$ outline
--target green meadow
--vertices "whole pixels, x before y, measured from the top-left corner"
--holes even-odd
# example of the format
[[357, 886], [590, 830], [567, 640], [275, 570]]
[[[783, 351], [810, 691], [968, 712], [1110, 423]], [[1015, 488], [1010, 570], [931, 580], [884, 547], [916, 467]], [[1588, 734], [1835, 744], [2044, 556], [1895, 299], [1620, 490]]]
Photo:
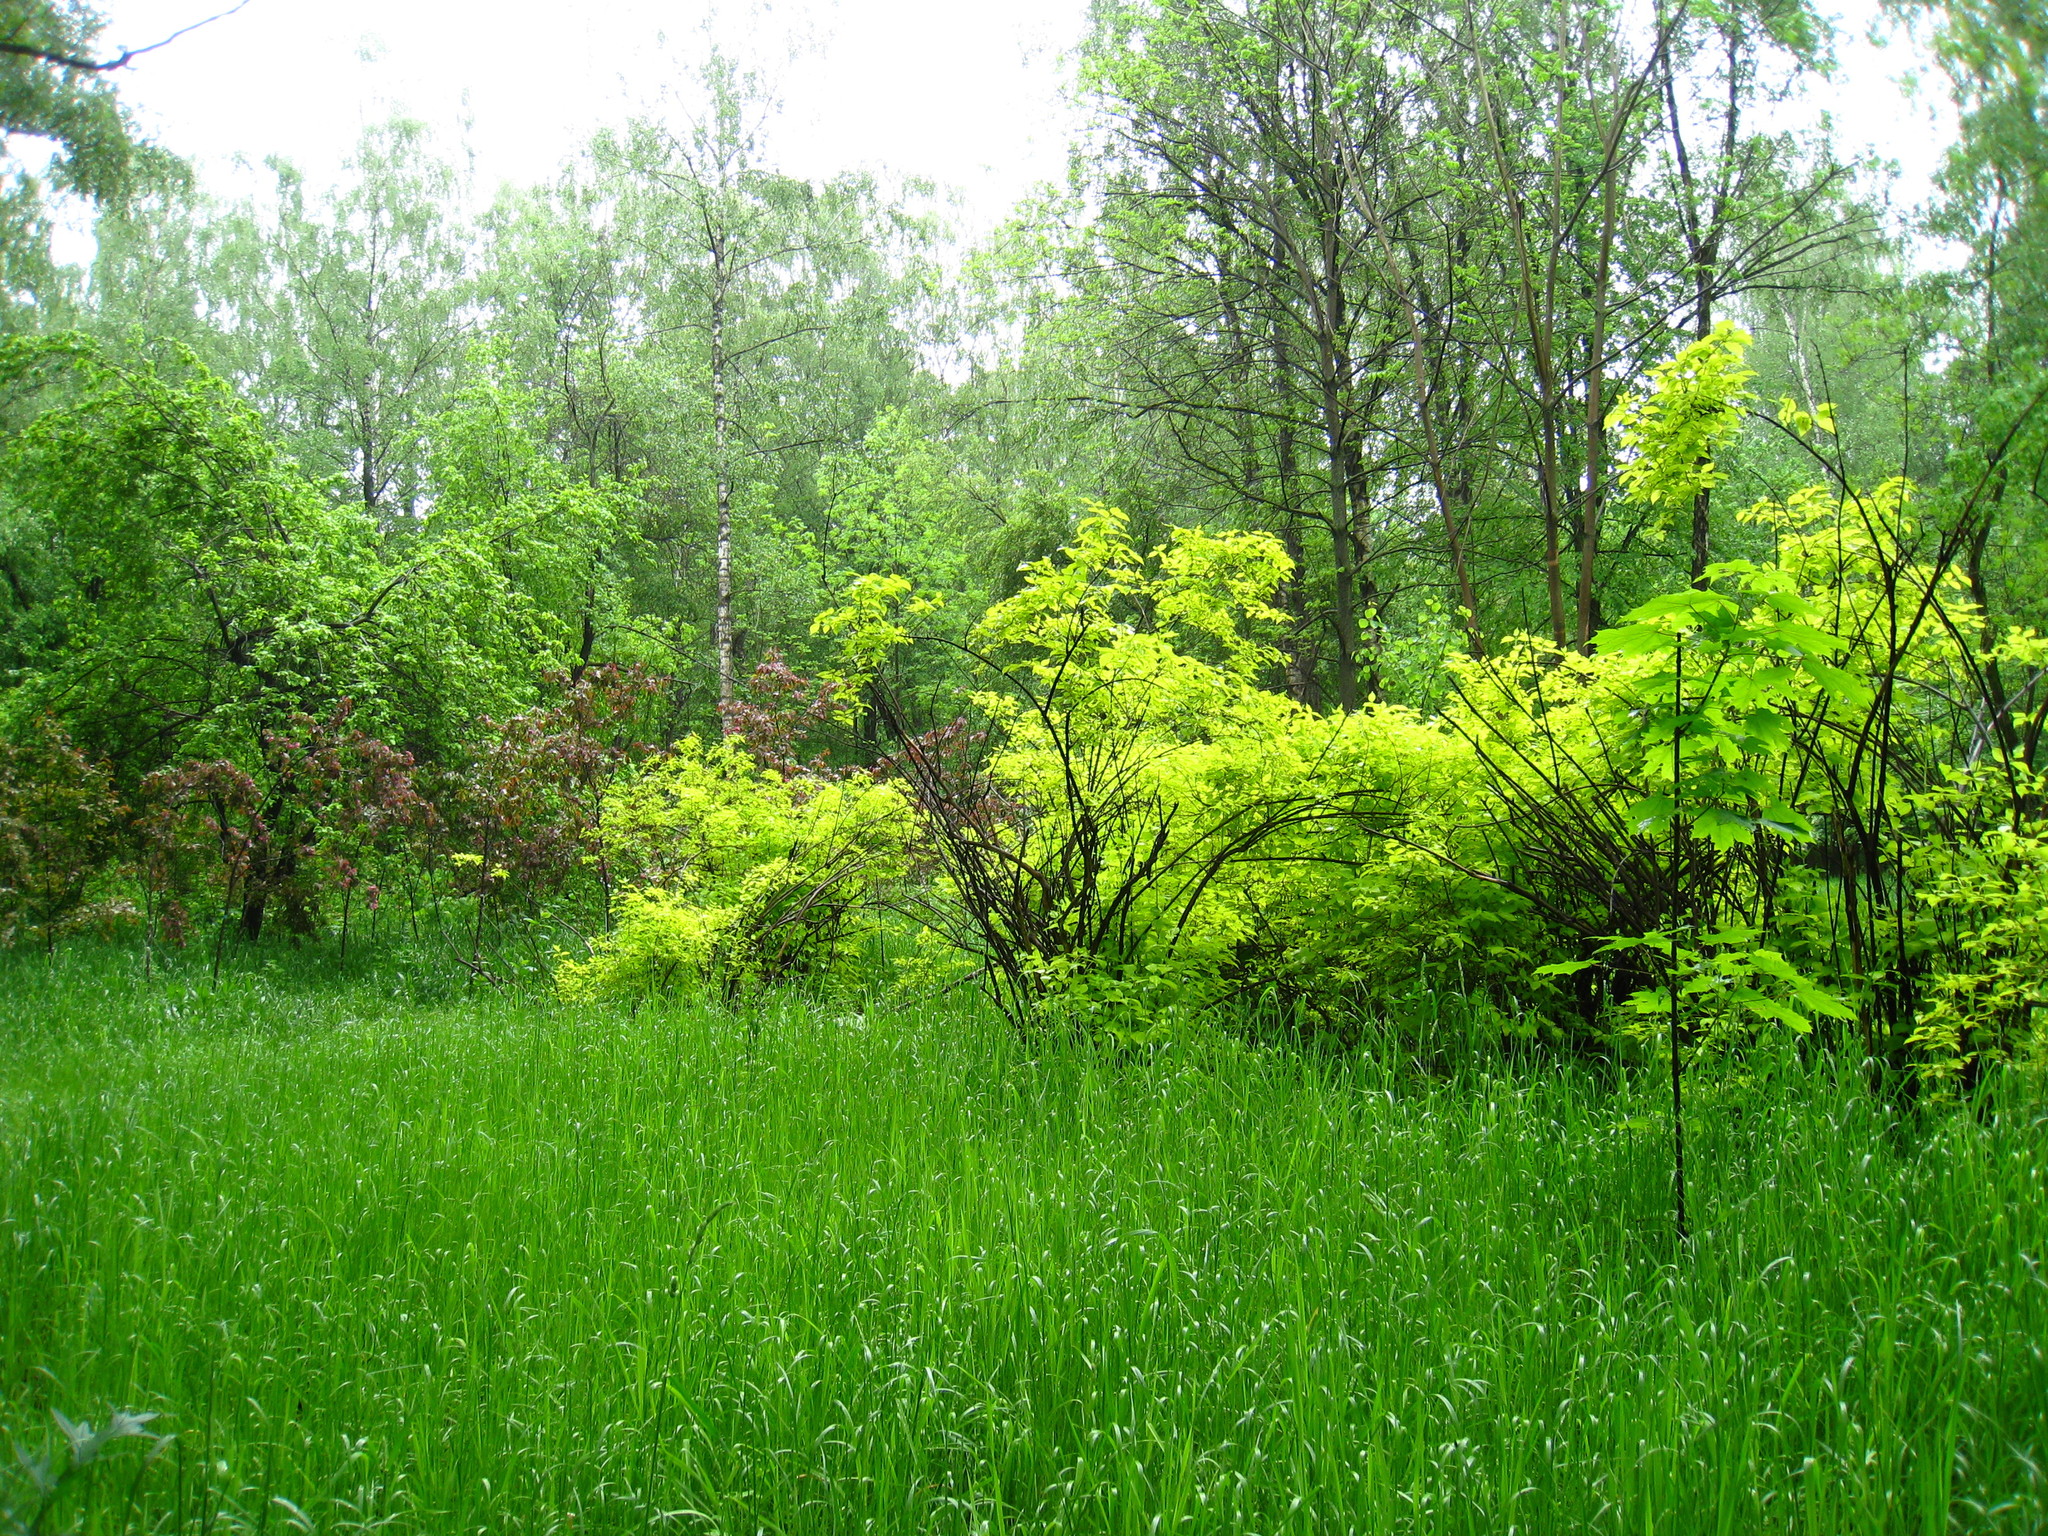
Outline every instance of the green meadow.
[[[1838, 1066], [1774, 1058], [1695, 1084], [1690, 1245], [1671, 1236], [1667, 1126], [1653, 1081], [1422, 1047], [1476, 1026], [1447, 998], [1349, 1054], [1245, 1046], [1219, 1033], [1137, 1053], [1019, 1041], [964, 996], [906, 1015], [790, 999], [740, 1013], [679, 1004], [607, 1011], [464, 986], [427, 965], [312, 971], [289, 956], [150, 980], [117, 951], [5, 956], [0, 988], [0, 1430], [33, 1460], [65, 1418], [98, 1427], [115, 1411], [159, 1416], [56, 1489], [44, 1530], [196, 1532], [1854, 1532], [2039, 1531], [2048, 1521], [2048, 1215], [2042, 1157], [2048, 1105], [2014, 1073], [1959, 1111], [1902, 1109]], [[32, 1519], [29, 1471], [13, 1467], [16, 1523]]]

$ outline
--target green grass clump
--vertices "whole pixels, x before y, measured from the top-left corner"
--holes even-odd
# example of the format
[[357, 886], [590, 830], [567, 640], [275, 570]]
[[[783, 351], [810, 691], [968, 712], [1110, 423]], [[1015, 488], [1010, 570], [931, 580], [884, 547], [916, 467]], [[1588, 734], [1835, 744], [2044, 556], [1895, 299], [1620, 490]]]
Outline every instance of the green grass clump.
[[54, 1410], [95, 1423], [124, 1408], [174, 1437], [138, 1487], [118, 1454], [55, 1510], [51, 1530], [481, 1532], [1910, 1532], [2042, 1530], [2048, 1324], [2041, 1110], [2012, 1084], [1971, 1112], [1898, 1116], [1847, 1074], [1796, 1068], [1704, 1087], [1694, 1135], [1696, 1243], [1675, 1253], [1667, 1209], [1666, 1134], [1652, 1103], [1553, 1068], [1435, 1081], [1212, 1042], [1131, 1059], [1060, 1047], [1031, 1054], [965, 1004], [906, 1019], [784, 1004], [749, 1019], [689, 1008], [594, 1013], [372, 971], [318, 986], [287, 969], [147, 987], [117, 959], [80, 951], [0, 969], [0, 1431], [36, 1447]]

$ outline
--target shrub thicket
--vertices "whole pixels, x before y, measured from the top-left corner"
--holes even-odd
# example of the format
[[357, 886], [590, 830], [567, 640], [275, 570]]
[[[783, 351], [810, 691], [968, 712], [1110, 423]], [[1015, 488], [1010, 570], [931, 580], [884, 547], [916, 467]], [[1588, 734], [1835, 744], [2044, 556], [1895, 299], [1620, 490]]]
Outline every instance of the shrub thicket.
[[[426, 761], [358, 725], [351, 703], [278, 715], [259, 665], [233, 708], [263, 719], [255, 754], [189, 755], [126, 791], [50, 719], [0, 762], [0, 896], [8, 936], [38, 938], [139, 915], [155, 943], [256, 938], [274, 907], [294, 938], [346, 937], [360, 905], [373, 924], [397, 891], [415, 928], [426, 911], [485, 977], [495, 948], [522, 937], [574, 997], [709, 987], [731, 997], [778, 983], [895, 987], [973, 975], [1021, 1031], [1060, 1027], [1140, 1037], [1217, 1009], [1339, 1032], [1430, 972], [1509, 998], [1530, 1029], [1576, 1046], [1633, 1034], [1671, 1054], [1744, 1049], [1764, 1030], [1853, 1040], [1871, 1059], [1965, 1081], [1987, 1061], [2043, 1050], [2048, 954], [2034, 900], [2045, 858], [2035, 723], [1987, 706], [1987, 658], [2033, 667], [2048, 644], [2027, 631], [1989, 636], [1955, 563], [1973, 534], [1969, 511], [1925, 519], [1902, 479], [1865, 489], [1836, 473], [1745, 512], [1772, 554], [1708, 567], [1698, 584], [1645, 602], [1580, 650], [1525, 636], [1452, 665], [1446, 706], [1433, 716], [1385, 704], [1327, 714], [1282, 691], [1289, 553], [1266, 534], [1177, 529], [1148, 544], [1114, 508], [1090, 507], [1066, 549], [1023, 567], [1016, 590], [962, 628], [900, 575], [855, 578], [815, 626], [835, 660], [816, 680], [771, 654], [710, 742], [663, 729], [664, 681], [641, 670], [586, 666], [546, 678], [551, 702], [473, 727], [467, 746]], [[1723, 480], [1714, 458], [1755, 413], [1743, 333], [1727, 325], [1675, 355], [1613, 413], [1630, 458], [1622, 488], [1651, 512], [1675, 512]], [[184, 400], [198, 425], [252, 456], [242, 425], [207, 426], [213, 397], [99, 367], [94, 394], [65, 420]], [[951, 656], [954, 719], [933, 728], [903, 690], [942, 671], [923, 652]], [[1776, 425], [1825, 468], [1833, 415], [1786, 401]], [[61, 421], [21, 450], [39, 467], [65, 443]]]

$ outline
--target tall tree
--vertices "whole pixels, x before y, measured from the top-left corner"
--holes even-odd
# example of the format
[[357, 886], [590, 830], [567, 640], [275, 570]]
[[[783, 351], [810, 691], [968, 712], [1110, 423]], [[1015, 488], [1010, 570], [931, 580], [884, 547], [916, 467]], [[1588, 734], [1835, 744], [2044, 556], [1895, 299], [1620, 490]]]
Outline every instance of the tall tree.
[[741, 647], [737, 619], [739, 520], [745, 498], [770, 506], [811, 491], [810, 465], [821, 450], [858, 443], [879, 402], [861, 385], [881, 374], [902, 379], [915, 362], [908, 338], [895, 325], [899, 273], [891, 270], [894, 225], [866, 180], [848, 177], [821, 185], [781, 174], [764, 163], [764, 125], [774, 106], [758, 80], [720, 56], [701, 72], [705, 109], [682, 129], [644, 119], [596, 144], [597, 165], [611, 180], [649, 350], [663, 361], [682, 411], [678, 425], [700, 429], [712, 548], [712, 650], [718, 700], [727, 704], [734, 697]]
[[1096, 290], [1122, 316], [1121, 383], [1138, 387], [1118, 404], [1172, 421], [1183, 455], [1247, 502], [1269, 509], [1296, 550], [1301, 522], [1320, 523], [1326, 548], [1335, 694], [1347, 711], [1381, 692], [1371, 653], [1381, 602], [1373, 561], [1380, 556], [1388, 499], [1377, 494], [1390, 465], [1413, 458], [1389, 412], [1388, 364], [1404, 340], [1365, 209], [1381, 204], [1380, 186], [1396, 172], [1413, 84], [1396, 70], [1386, 43], [1403, 25], [1397, 9], [1367, 0], [1276, 0], [1244, 8], [1209, 0], [1104, 8], [1086, 76], [1108, 121], [1101, 252], [1113, 281]]
[[269, 243], [264, 292], [248, 296], [251, 310], [263, 316], [257, 384], [312, 469], [345, 475], [365, 510], [382, 522], [417, 514], [424, 477], [427, 421], [446, 403], [468, 340], [465, 307], [469, 236], [452, 215], [458, 186], [452, 169], [432, 155], [423, 126], [399, 119], [367, 133], [350, 165], [351, 179], [327, 197], [309, 197], [301, 176], [278, 165], [278, 223]]
[[[1307, 562], [1326, 586], [1336, 698], [1349, 707], [1374, 694], [1386, 626], [1404, 594], [1433, 593], [1437, 609], [1410, 598], [1409, 624], [1448, 611], [1476, 655], [1488, 629], [1541, 625], [1558, 646], [1591, 646], [1614, 554], [1666, 543], [1666, 529], [1638, 507], [1616, 528], [1606, 421], [1620, 394], [1680, 328], [1705, 327], [1743, 296], [1821, 283], [1856, 226], [1840, 197], [1841, 169], [1751, 129], [1766, 96], [1788, 88], [1818, 55], [1809, 13], [1793, 0], [1652, 19], [1611, 0], [1495, 0], [1483, 5], [1380, 4], [1373, 0], [1125, 0], [1101, 7], [1085, 76], [1102, 111], [1097, 245], [1068, 270], [1077, 301], [1103, 317], [1079, 325], [1074, 353], [1108, 408], [1163, 417], [1181, 465], [1246, 516], [1272, 519], [1300, 556], [1310, 483], [1329, 554]], [[1716, 127], [1711, 148], [1694, 144], [1702, 112]]]
[[1929, 232], [1962, 245], [1969, 255], [1960, 270], [1928, 279], [1944, 303], [1936, 342], [1953, 357], [1944, 371], [1944, 412], [1955, 426], [1939, 511], [1966, 531], [1961, 565], [1983, 619], [1978, 647], [1991, 741], [2032, 761], [2048, 728], [2048, 692], [2037, 673], [2009, 677], [1998, 647], [2009, 625], [2048, 626], [2048, 490], [2048, 240], [2048, 20], [2019, 0], [1924, 0], [1897, 10], [1932, 14], [1934, 50], [1949, 80], [1961, 130], [1939, 178]]
[[[9, 0], [0, 10], [0, 187], [0, 325], [12, 329], [40, 322], [62, 291], [51, 253], [45, 188], [83, 196], [101, 206], [117, 206], [143, 190], [183, 180], [184, 167], [141, 137], [120, 102], [111, 73], [133, 54], [107, 58], [98, 51], [103, 18], [80, 0]], [[38, 141], [48, 147], [48, 162], [38, 171], [14, 154], [16, 137]]]
[[91, 299], [93, 319], [110, 336], [135, 331], [188, 345], [256, 404], [313, 475], [345, 480], [354, 499], [381, 524], [405, 526], [421, 512], [428, 457], [427, 424], [452, 399], [469, 345], [473, 235], [461, 214], [461, 186], [452, 168], [436, 156], [424, 126], [401, 119], [367, 130], [337, 186], [315, 191], [293, 166], [273, 160], [274, 198], [221, 205], [206, 199], [158, 198], [102, 217]]
[[[1867, 223], [1841, 199], [1848, 168], [1824, 151], [1816, 162], [1802, 165], [1787, 137], [1759, 130], [1755, 122], [1794, 90], [1804, 73], [1825, 67], [1825, 26], [1806, 0], [1741, 0], [1734, 4], [1673, 10], [1660, 6], [1656, 64], [1668, 155], [1664, 178], [1667, 197], [1676, 214], [1683, 285], [1676, 295], [1696, 339], [1709, 336], [1729, 301], [1747, 294], [1826, 284], [1825, 266], [1867, 230]], [[1702, 488], [1691, 507], [1689, 571], [1697, 583], [1712, 558], [1711, 489]]]

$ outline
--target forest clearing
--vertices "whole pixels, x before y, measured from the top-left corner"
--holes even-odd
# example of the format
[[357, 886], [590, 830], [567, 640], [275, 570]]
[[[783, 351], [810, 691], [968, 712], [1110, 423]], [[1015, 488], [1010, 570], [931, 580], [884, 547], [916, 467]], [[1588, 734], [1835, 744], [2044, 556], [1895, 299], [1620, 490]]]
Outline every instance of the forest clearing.
[[[855, 152], [929, 78], [978, 69], [991, 106], [946, 108], [999, 145], [1019, 82], [966, 12], [888, 83], [813, 84], [847, 141], [827, 171], [801, 170], [770, 44], [785, 16], [563, 7], [550, 111], [580, 112], [573, 38], [617, 65], [616, 88], [522, 181], [478, 172], [510, 140], [432, 39], [480, 3], [385, 17], [395, 58], [461, 96], [452, 132], [369, 93], [386, 42], [268, 0], [158, 24], [157, 0], [0, 0], [0, 1442], [0, 1536], [144, 1532], [2043, 1532], [2048, 1520], [2048, 242], [2048, 25], [2015, 0], [1893, 0], [1866, 16], [1803, 0], [1111, 0], [1023, 9], [1060, 33], [1061, 173], [993, 210]], [[239, 158], [191, 149], [248, 48], [304, 53], [305, 121], [234, 127]], [[301, 166], [271, 148], [341, 100], [349, 132]], [[865, 25], [918, 31], [921, 0], [860, 0]], [[484, 51], [529, 68], [549, 50], [514, 27]]]

